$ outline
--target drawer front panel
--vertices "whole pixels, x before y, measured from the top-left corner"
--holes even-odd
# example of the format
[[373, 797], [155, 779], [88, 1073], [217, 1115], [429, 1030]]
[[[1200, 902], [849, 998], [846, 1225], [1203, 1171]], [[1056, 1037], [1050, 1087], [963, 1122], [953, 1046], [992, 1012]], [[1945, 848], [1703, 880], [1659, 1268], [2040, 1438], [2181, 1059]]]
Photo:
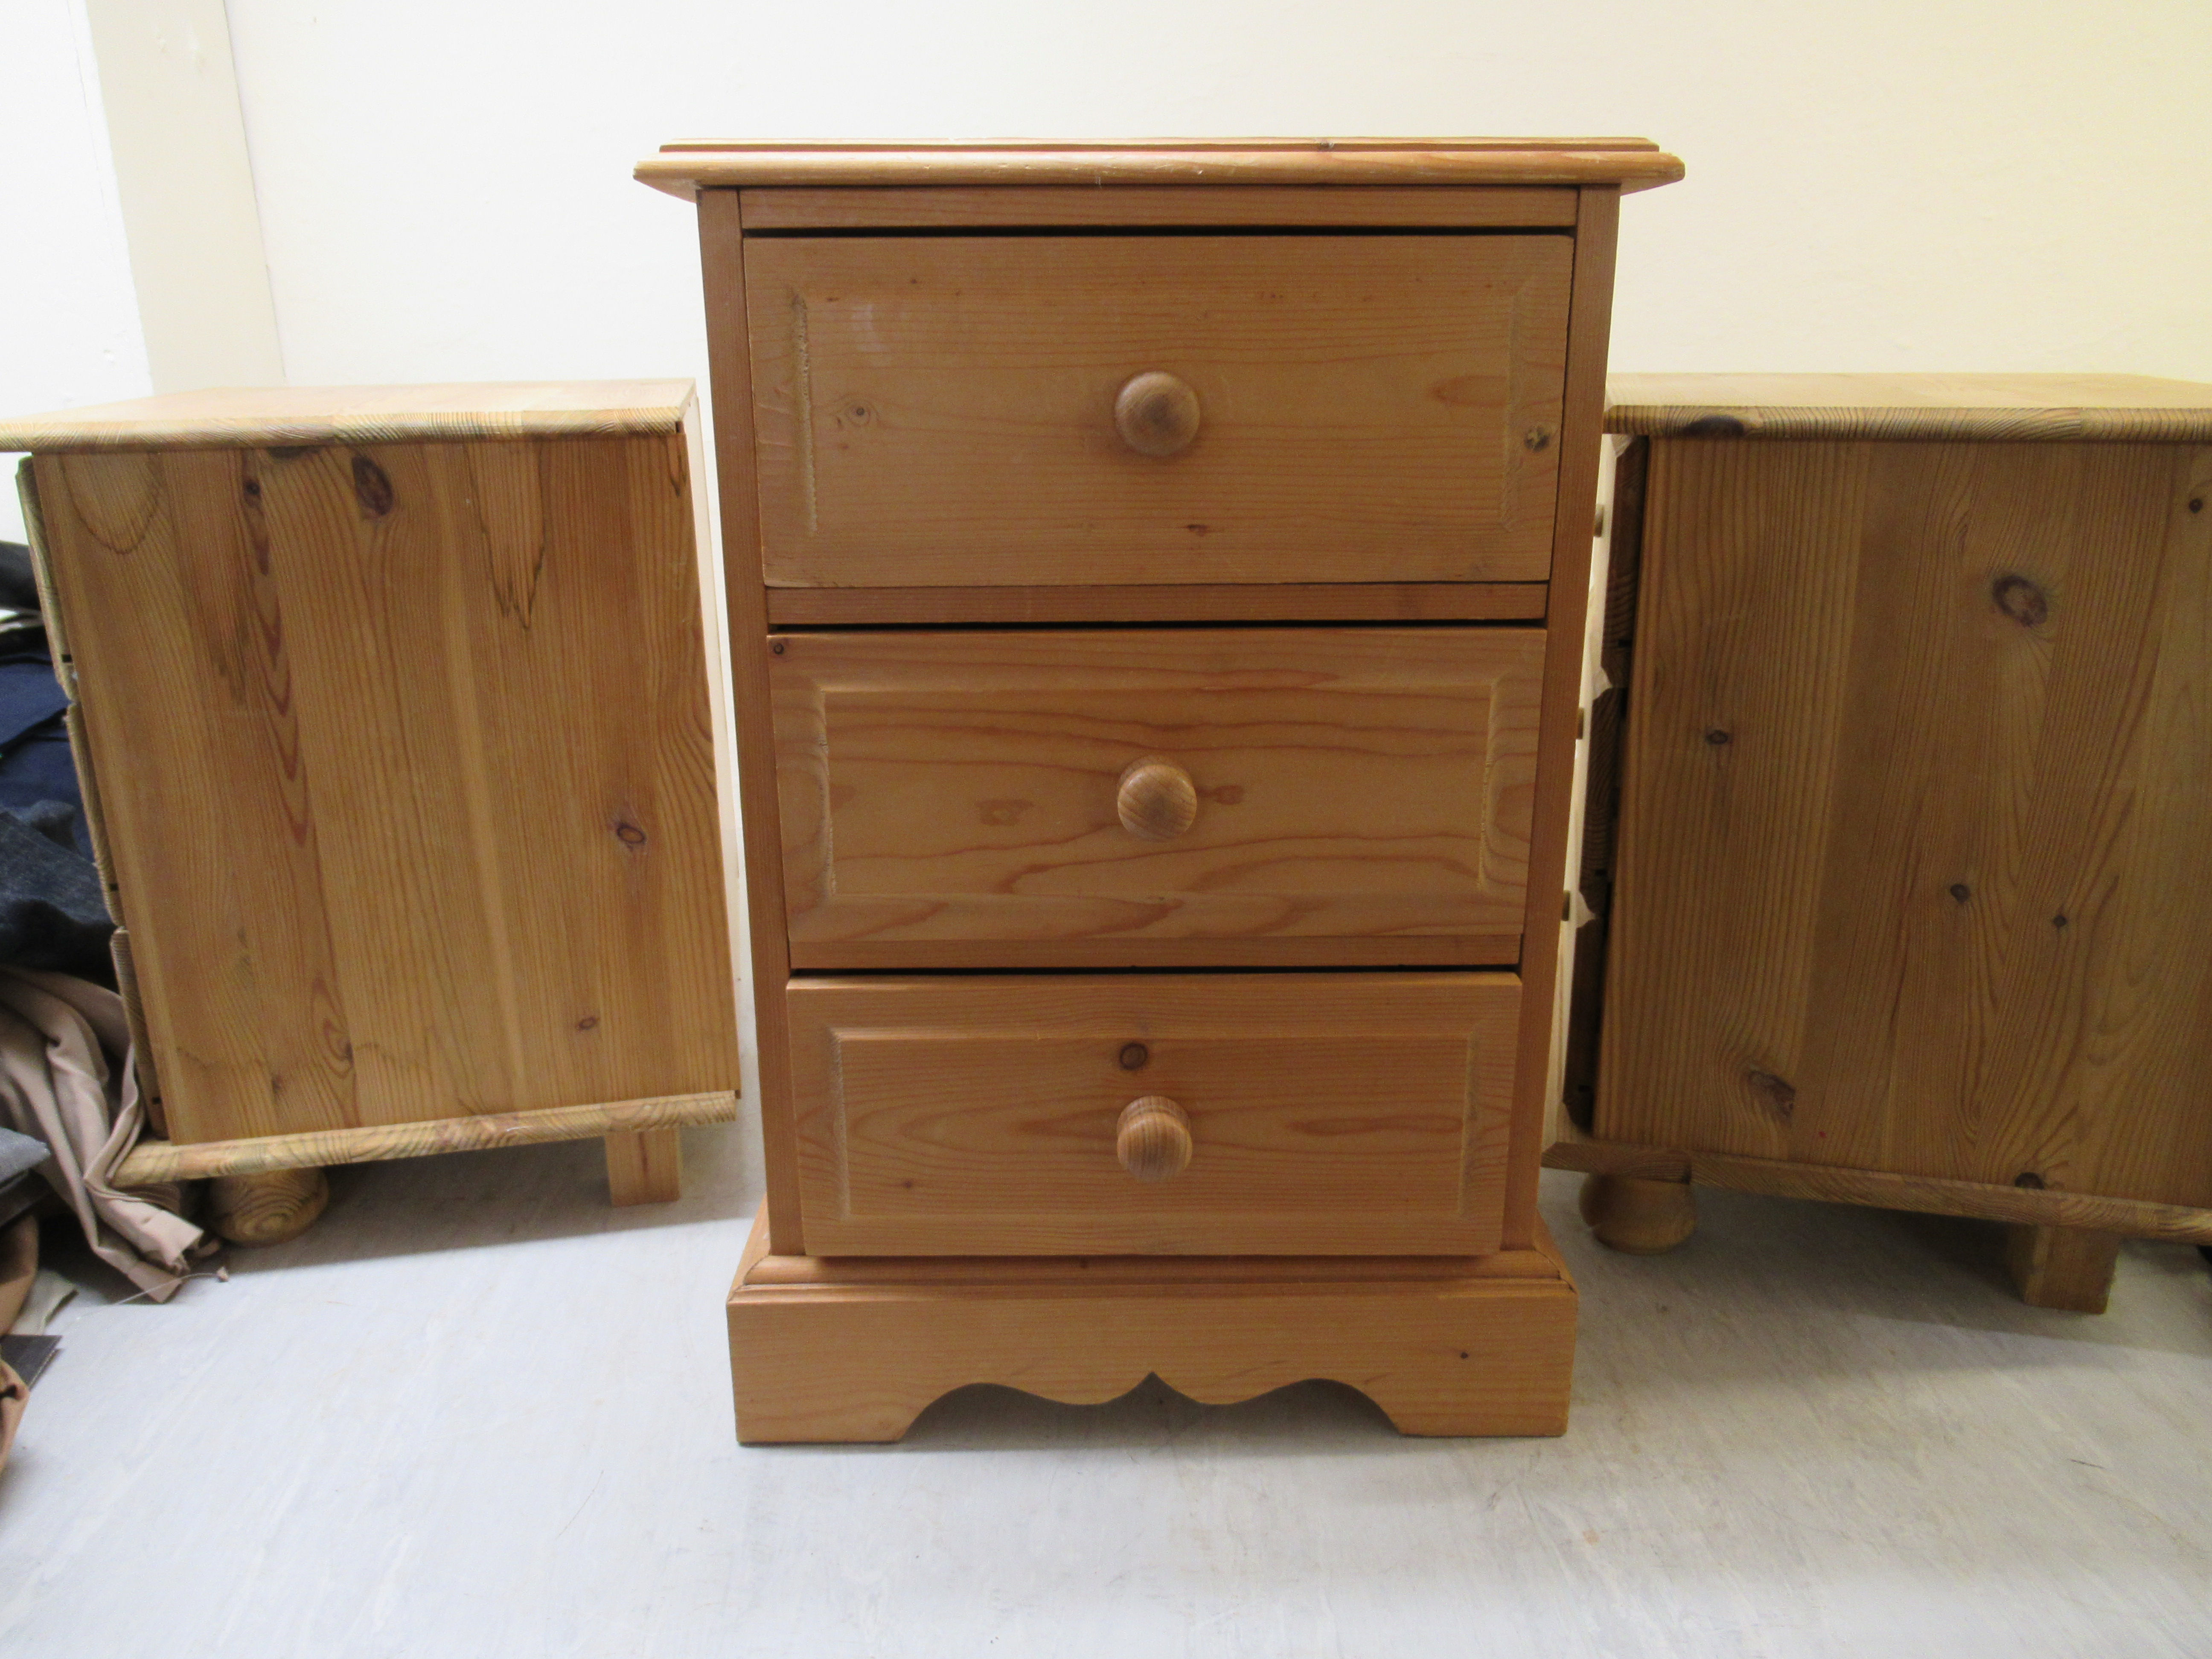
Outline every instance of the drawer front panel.
[[[1519, 985], [1510, 973], [1447, 975], [1146, 975], [794, 980], [787, 995], [805, 1249], [814, 1255], [1485, 1254], [1498, 1248]], [[1139, 1180], [1123, 1162], [1125, 1114], [1137, 1102], [1171, 1103], [1188, 1164], [1166, 1178]]]
[[[1539, 234], [884, 237], [768, 239], [745, 252], [764, 568], [771, 586], [880, 586], [1302, 581], [1543, 580], [1548, 570], [1564, 375], [1572, 240]], [[1116, 399], [1129, 381], [1146, 374], [1175, 376], [1194, 398], [1195, 434], [1171, 454], [1141, 453], [1116, 422]]]
[[1449, 627], [793, 635], [778, 636], [770, 659], [792, 960], [799, 968], [1474, 964], [1516, 962], [1525, 886], [1543, 635], [1538, 629]]

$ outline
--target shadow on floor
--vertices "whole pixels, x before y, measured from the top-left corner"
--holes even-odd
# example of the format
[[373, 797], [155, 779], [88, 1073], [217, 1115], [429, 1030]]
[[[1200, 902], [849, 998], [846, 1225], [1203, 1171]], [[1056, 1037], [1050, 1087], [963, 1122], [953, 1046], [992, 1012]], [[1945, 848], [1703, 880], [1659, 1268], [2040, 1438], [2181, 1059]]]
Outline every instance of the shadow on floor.
[[[685, 1128], [684, 1195], [673, 1203], [617, 1207], [610, 1200], [602, 1140], [568, 1141], [330, 1168], [330, 1206], [301, 1238], [274, 1247], [228, 1247], [205, 1267], [243, 1276], [327, 1263], [718, 1222], [732, 1224], [729, 1260], [734, 1271], [747, 1223], [760, 1205], [757, 1145], [734, 1123]], [[130, 1283], [92, 1254], [70, 1226], [48, 1226], [46, 1263], [71, 1279], [88, 1304], [133, 1300]]]
[[[1543, 1211], [1582, 1289], [1584, 1348], [1617, 1329], [1631, 1342], [1646, 1343], [1657, 1330], [1684, 1345], [1678, 1376], [1764, 1375], [1775, 1346], [1759, 1340], [1762, 1325], [1789, 1335], [1787, 1365], [1801, 1375], [1819, 1358], [1802, 1341], [1808, 1313], [1841, 1330], [1849, 1324], [1885, 1321], [1944, 1328], [1961, 1333], [2037, 1339], [2008, 1352], [2008, 1364], [2067, 1363], [2065, 1349], [2076, 1343], [2197, 1355], [2212, 1354], [2212, 1320], [2174, 1319], [2174, 1295], [2194, 1296], [2212, 1315], [2212, 1284], [2194, 1247], [2140, 1240], [2124, 1244], [2109, 1311], [2101, 1316], [2029, 1307], [2020, 1300], [2003, 1263], [2004, 1229], [1996, 1223], [1698, 1188], [1698, 1231], [1675, 1252], [1656, 1257], [1620, 1256], [1595, 1243], [1571, 1209], [1578, 1176], [1547, 1174]], [[1913, 1346], [1908, 1364], [1923, 1367], [1981, 1363], [1978, 1348]], [[1863, 1359], [1877, 1347], [1838, 1341], [1832, 1351]], [[1698, 1331], [1731, 1333], [1727, 1343], [1698, 1340]]]
[[1120, 1398], [1096, 1405], [1067, 1405], [999, 1385], [978, 1384], [952, 1391], [926, 1408], [902, 1442], [872, 1447], [790, 1447], [777, 1450], [892, 1453], [1157, 1449], [1182, 1445], [1213, 1455], [1277, 1455], [1294, 1448], [1302, 1456], [1352, 1451], [1372, 1455], [1380, 1445], [1422, 1443], [1404, 1438], [1376, 1405], [1354, 1387], [1322, 1379], [1297, 1382], [1237, 1403], [1209, 1406], [1193, 1401], [1152, 1376]]

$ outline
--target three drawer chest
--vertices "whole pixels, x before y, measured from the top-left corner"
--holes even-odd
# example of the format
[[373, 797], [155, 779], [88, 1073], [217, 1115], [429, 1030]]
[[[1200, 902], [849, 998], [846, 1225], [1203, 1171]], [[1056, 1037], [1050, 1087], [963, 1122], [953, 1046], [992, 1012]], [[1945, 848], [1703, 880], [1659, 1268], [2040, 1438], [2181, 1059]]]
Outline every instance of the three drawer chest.
[[1576, 1295], [1536, 1216], [1619, 198], [1680, 177], [1680, 164], [1642, 140], [1386, 140], [1048, 145], [676, 143], [639, 167], [644, 181], [696, 202], [703, 253], [768, 1193], [728, 1304], [738, 1431], [745, 1441], [891, 1440], [942, 1393], [976, 1382], [1097, 1402], [1154, 1375], [1200, 1401], [1233, 1401], [1316, 1376], [1358, 1387], [1408, 1433], [1556, 1434], [1566, 1420]]

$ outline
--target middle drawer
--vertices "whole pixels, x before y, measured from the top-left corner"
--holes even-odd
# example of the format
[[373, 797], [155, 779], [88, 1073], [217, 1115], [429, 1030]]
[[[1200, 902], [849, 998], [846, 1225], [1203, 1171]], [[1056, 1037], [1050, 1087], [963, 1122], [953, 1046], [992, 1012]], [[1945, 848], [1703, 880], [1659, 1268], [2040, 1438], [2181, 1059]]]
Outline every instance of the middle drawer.
[[799, 633], [774, 638], [770, 660], [792, 966], [798, 969], [1492, 964], [1518, 960], [1544, 635], [1533, 628], [1404, 627], [934, 633]]

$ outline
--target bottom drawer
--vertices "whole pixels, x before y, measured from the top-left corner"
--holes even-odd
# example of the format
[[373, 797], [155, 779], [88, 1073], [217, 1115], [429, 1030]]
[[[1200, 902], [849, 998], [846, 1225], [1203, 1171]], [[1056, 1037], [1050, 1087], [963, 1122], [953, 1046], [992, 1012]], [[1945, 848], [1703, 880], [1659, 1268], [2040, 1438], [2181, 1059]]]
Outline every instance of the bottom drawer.
[[988, 976], [794, 980], [788, 993], [805, 1249], [813, 1255], [1484, 1254], [1498, 1249], [1520, 985], [1510, 972], [1431, 974]]

